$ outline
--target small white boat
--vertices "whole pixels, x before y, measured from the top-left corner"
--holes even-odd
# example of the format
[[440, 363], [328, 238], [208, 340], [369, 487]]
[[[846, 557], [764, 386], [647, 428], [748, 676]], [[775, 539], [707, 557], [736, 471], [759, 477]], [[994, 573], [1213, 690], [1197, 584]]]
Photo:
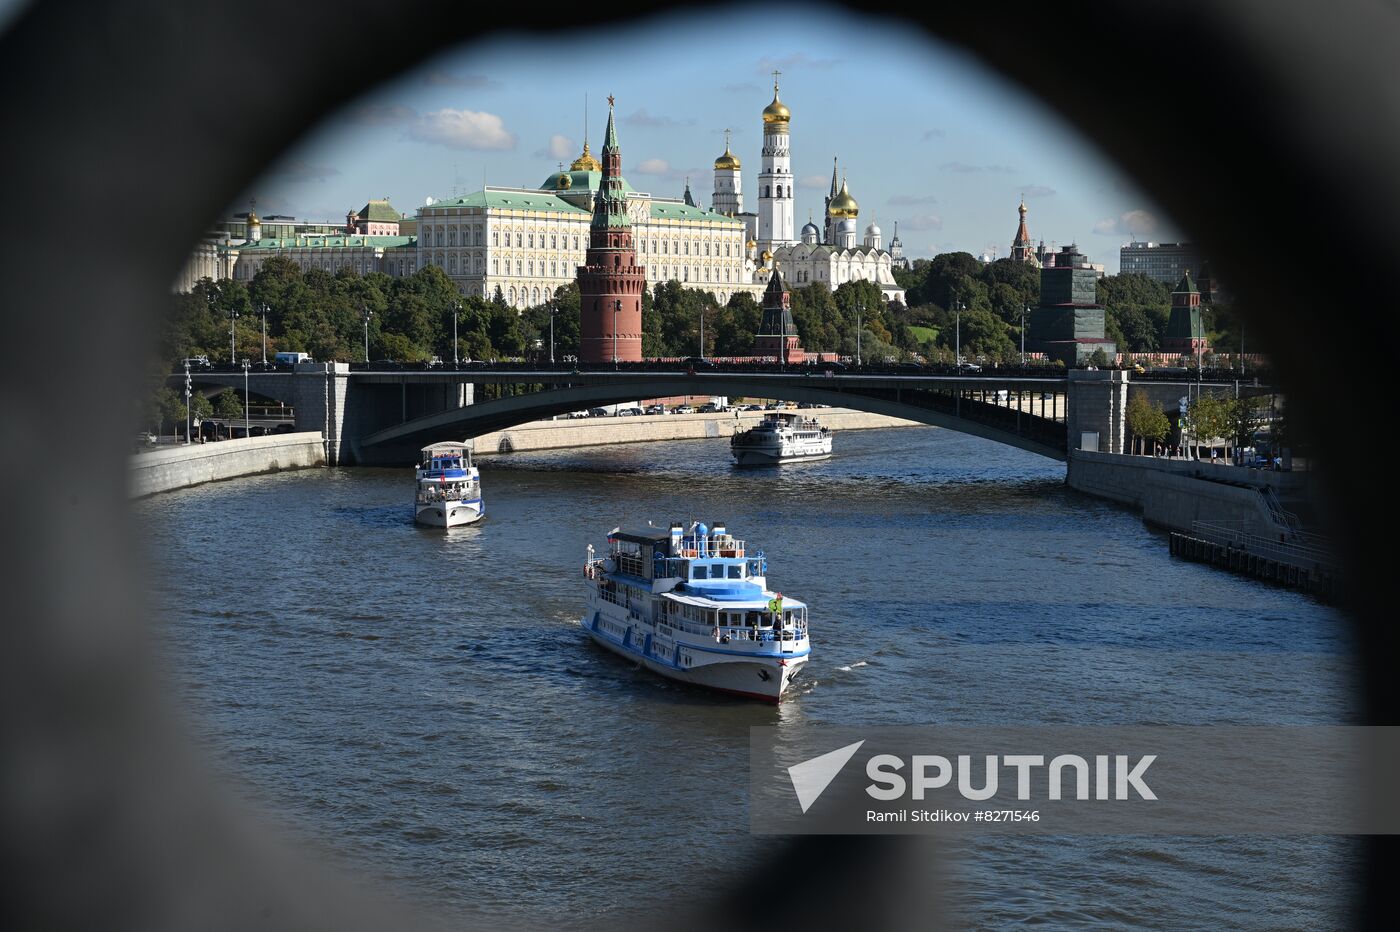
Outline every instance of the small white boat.
[[481, 496], [479, 471], [471, 461], [472, 446], [470, 441], [458, 443], [450, 442], [432, 444], [422, 449], [420, 463], [416, 471], [415, 519], [417, 523], [433, 527], [449, 528], [473, 523], [484, 516], [484, 504]]
[[777, 703], [809, 658], [807, 605], [766, 588], [766, 557], [728, 534], [724, 525], [692, 524], [688, 532], [677, 522], [668, 528], [616, 529], [608, 536], [610, 551], [606, 557], [596, 558], [591, 544], [583, 571], [589, 584], [588, 606], [580, 625], [600, 645], [665, 677], [723, 692]]
[[832, 452], [832, 437], [830, 429], [819, 424], [816, 419], [789, 412], [775, 412], [768, 415], [756, 427], [734, 434], [731, 439], [731, 451], [738, 466], [758, 466], [828, 458]]

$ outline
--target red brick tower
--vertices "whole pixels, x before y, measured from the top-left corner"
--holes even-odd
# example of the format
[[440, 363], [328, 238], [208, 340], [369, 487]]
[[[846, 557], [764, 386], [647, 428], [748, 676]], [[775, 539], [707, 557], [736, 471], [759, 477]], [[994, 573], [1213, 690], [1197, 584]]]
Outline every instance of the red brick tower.
[[637, 264], [621, 171], [621, 160], [613, 112], [614, 99], [610, 96], [608, 121], [602, 155], [602, 180], [595, 198], [589, 242], [584, 265], [578, 268], [578, 282], [581, 296], [580, 359], [584, 362], [639, 361], [642, 357], [641, 301], [645, 282], [645, 268]]
[[1011, 259], [1015, 261], [1036, 262], [1036, 253], [1030, 238], [1026, 221], [1027, 209], [1023, 199], [1018, 207], [1019, 217], [1019, 226], [1012, 244], [1011, 253]]

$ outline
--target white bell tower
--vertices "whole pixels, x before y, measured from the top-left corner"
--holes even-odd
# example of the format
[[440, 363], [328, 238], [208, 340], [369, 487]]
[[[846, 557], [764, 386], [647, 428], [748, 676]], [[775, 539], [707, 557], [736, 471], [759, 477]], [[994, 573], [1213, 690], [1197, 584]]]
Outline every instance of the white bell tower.
[[794, 244], [794, 224], [793, 176], [791, 171], [789, 145], [790, 111], [779, 99], [778, 77], [780, 72], [775, 71], [774, 98], [762, 114], [764, 132], [761, 169], [758, 179], [758, 216], [756, 240], [761, 251], [772, 252], [778, 247]]

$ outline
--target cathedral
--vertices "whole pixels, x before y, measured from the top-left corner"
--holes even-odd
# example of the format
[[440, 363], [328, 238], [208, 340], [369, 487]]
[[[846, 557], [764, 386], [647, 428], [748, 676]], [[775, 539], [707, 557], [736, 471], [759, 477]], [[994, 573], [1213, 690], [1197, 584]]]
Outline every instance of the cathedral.
[[763, 145], [758, 184], [758, 212], [744, 213], [740, 162], [726, 142], [725, 152], [716, 160], [712, 210], [744, 220], [749, 236], [747, 247], [755, 283], [766, 283], [779, 267], [793, 288], [821, 282], [833, 291], [844, 282], [864, 280], [876, 284], [886, 302], [904, 302], [905, 292], [894, 279], [893, 269], [909, 267], [896, 234], [888, 251], [882, 248], [882, 231], [873, 221], [865, 227], [862, 243], [857, 244], [859, 206], [843, 176], [839, 181], [834, 159], [831, 188], [824, 201], [823, 227], [819, 227], [810, 220], [802, 229], [800, 240], [794, 236], [795, 222], [790, 140], [791, 110], [781, 101], [779, 85], [775, 79], [773, 100], [762, 112]]

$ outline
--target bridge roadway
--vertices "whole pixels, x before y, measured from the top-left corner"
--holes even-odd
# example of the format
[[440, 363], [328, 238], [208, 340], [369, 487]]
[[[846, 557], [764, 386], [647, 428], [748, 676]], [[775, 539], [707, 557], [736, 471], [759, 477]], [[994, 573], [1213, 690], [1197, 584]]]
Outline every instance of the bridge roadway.
[[[418, 448], [430, 442], [476, 436], [579, 409], [662, 397], [711, 395], [768, 398], [833, 405], [897, 417], [971, 434], [1063, 461], [1069, 448], [1091, 440], [1104, 452], [1120, 452], [1124, 446], [1123, 418], [1129, 373], [1113, 370], [1077, 370], [1049, 375], [1027, 370], [948, 374], [864, 369], [775, 371], [740, 366], [691, 368], [674, 364], [579, 370], [526, 365], [452, 369], [352, 369], [346, 364], [308, 363], [289, 370], [250, 371], [246, 381], [250, 393], [294, 405], [297, 429], [323, 431], [331, 463], [400, 464], [415, 461]], [[196, 390], [211, 392], [229, 386], [242, 389], [245, 377], [241, 367], [190, 372]], [[1174, 410], [1186, 381], [1138, 384], [1160, 408]], [[499, 386], [499, 397], [474, 402], [481, 386]], [[1240, 388], [1219, 380], [1206, 388], [1224, 395]], [[169, 376], [172, 387], [183, 388], [184, 372]]]

